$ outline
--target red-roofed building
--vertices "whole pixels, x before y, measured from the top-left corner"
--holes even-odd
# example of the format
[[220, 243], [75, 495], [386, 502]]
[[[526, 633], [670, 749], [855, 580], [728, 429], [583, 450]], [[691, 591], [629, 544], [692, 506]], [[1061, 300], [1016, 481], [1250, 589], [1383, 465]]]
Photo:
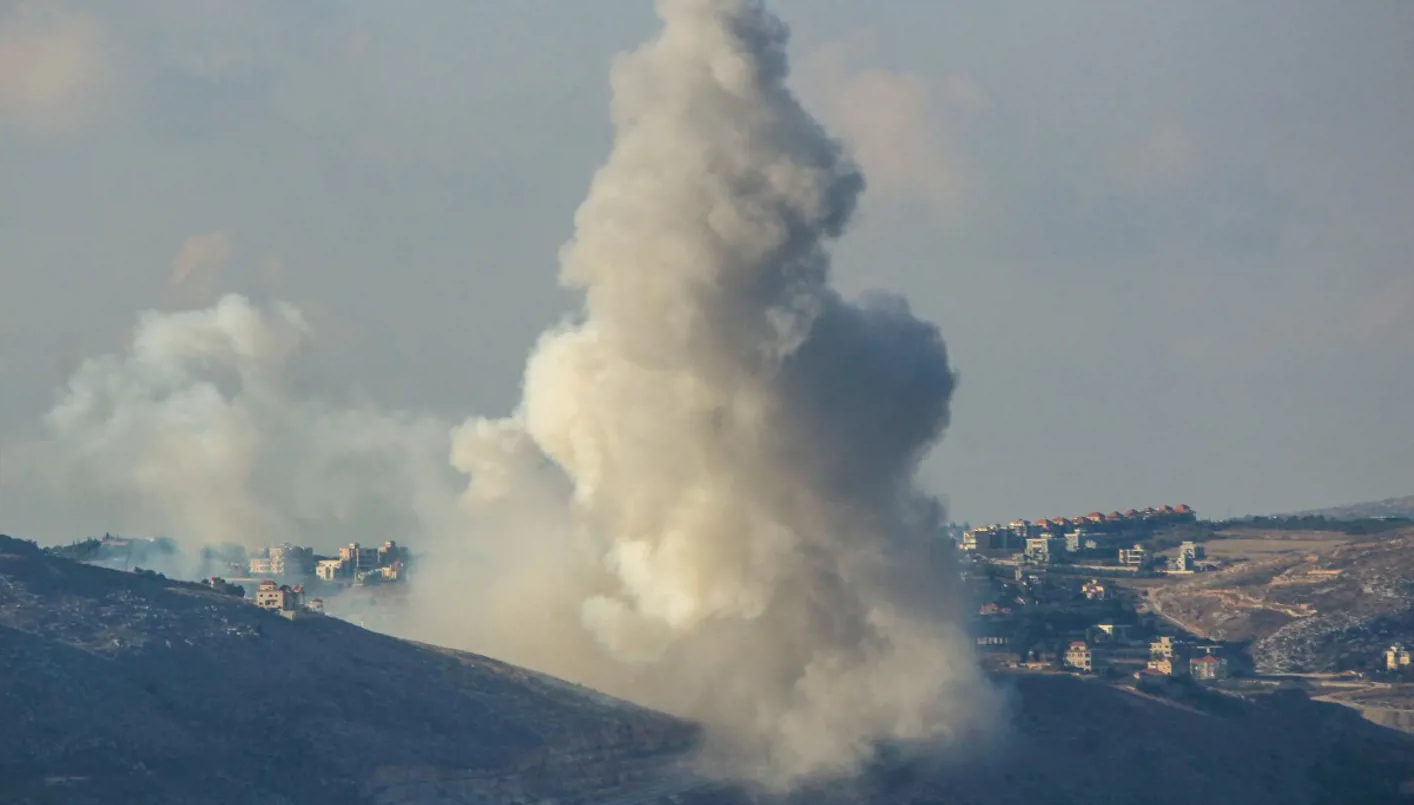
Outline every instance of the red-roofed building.
[[1093, 653], [1088, 645], [1083, 641], [1073, 641], [1068, 647], [1064, 657], [1065, 665], [1075, 670], [1086, 673], [1094, 672], [1093, 660]]
[[1227, 660], [1211, 654], [1191, 658], [1189, 665], [1190, 674], [1193, 679], [1200, 681], [1211, 681], [1226, 678], [1227, 674]]

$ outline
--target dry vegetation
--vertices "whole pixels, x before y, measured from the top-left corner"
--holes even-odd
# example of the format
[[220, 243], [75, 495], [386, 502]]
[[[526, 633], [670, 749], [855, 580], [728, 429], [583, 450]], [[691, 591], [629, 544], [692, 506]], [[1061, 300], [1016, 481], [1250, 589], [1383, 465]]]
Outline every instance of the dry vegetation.
[[1240, 562], [1220, 572], [1194, 574], [1153, 587], [1149, 600], [1157, 610], [1194, 633], [1218, 640], [1252, 641], [1251, 652], [1257, 669], [1272, 672], [1322, 672], [1367, 667], [1390, 641], [1414, 642], [1414, 529], [1406, 528], [1372, 536], [1351, 536], [1327, 533], [1231, 531], [1205, 544], [1209, 557]]

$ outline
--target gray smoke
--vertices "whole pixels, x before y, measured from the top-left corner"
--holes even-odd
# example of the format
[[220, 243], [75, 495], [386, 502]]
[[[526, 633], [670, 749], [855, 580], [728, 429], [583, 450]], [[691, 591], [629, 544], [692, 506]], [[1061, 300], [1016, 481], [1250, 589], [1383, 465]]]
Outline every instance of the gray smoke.
[[455, 434], [454, 462], [472, 478], [465, 502], [490, 544], [479, 541], [480, 561], [495, 574], [469, 583], [491, 594], [458, 614], [477, 647], [708, 722], [734, 761], [769, 783], [854, 767], [879, 739], [934, 740], [977, 721], [991, 701], [959, 626], [956, 571], [938, 539], [937, 506], [914, 489], [913, 472], [946, 424], [954, 380], [937, 329], [912, 317], [904, 300], [886, 295], [848, 303], [829, 287], [827, 245], [845, 226], [864, 183], [855, 168], [786, 88], [785, 28], [757, 3], [746, 0], [663, 0], [661, 35], [612, 69], [615, 146], [578, 213], [576, 239], [563, 251], [563, 282], [586, 293], [583, 317], [544, 336], [527, 365], [522, 406], [511, 419], [470, 421]]
[[311, 402], [290, 392], [288, 369], [310, 330], [297, 310], [281, 305], [263, 310], [233, 295], [209, 309], [144, 316], [127, 353], [88, 361], [48, 419], [53, 480], [118, 500], [129, 533], [169, 534], [191, 549], [203, 544], [335, 543], [396, 538], [422, 553], [401, 634], [492, 654], [705, 722], [717, 768], [775, 785], [855, 770], [879, 742], [914, 741], [944, 745], [989, 722], [995, 701], [964, 635], [958, 573], [939, 533], [940, 506], [915, 488], [914, 470], [945, 428], [954, 380], [939, 333], [894, 296], [845, 301], [830, 286], [827, 247], [844, 229], [864, 184], [856, 168], [788, 91], [785, 27], [752, 0], [662, 0], [662, 34], [612, 68], [614, 148], [577, 215], [575, 239], [563, 251], [563, 282], [585, 293], [583, 315], [544, 334], [526, 366], [523, 403], [511, 418], [470, 420], [454, 430], [436, 419]]

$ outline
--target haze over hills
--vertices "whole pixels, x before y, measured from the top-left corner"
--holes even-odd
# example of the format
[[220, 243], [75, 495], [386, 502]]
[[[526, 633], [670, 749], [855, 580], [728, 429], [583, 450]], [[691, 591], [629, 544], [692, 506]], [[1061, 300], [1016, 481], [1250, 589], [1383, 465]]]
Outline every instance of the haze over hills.
[[1387, 517], [1414, 518], [1414, 495], [1372, 501], [1310, 510], [1295, 513], [1299, 515], [1323, 516], [1334, 519], [1351, 519]]

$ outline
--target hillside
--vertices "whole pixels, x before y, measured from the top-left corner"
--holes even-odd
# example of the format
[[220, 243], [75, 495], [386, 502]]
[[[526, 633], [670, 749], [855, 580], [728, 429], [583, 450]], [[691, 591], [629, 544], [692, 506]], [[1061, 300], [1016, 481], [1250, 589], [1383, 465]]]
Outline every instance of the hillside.
[[292, 621], [200, 586], [104, 569], [28, 552], [28, 543], [0, 538], [0, 761], [0, 803], [247, 803], [272, 795], [270, 802], [343, 804], [370, 800], [383, 789], [413, 790], [419, 777], [461, 778], [466, 789], [526, 789], [537, 798], [618, 785], [618, 776], [670, 760], [695, 741], [695, 729], [682, 722], [489, 659], [391, 639], [329, 617]]
[[835, 798], [818, 791], [800, 796], [793, 805], [832, 805], [861, 800], [876, 805], [990, 805], [1029, 803], [1036, 805], [1115, 805], [1185, 803], [1376, 805], [1414, 801], [1397, 793], [1399, 781], [1414, 782], [1414, 745], [1408, 738], [1366, 722], [1354, 710], [1312, 701], [1294, 691], [1240, 698], [1195, 690], [1163, 696], [1153, 696], [1065, 674], [1018, 675], [1000, 680], [1014, 693], [1014, 713], [1010, 732], [997, 747], [978, 748], [977, 756], [941, 769], [916, 762], [867, 776], [857, 791]]
[[[193, 584], [75, 564], [0, 537], [0, 765], [0, 802], [9, 803], [223, 803], [431, 805], [518, 803], [764, 805], [775, 800], [706, 783], [683, 771], [680, 760], [698, 737], [688, 724], [490, 659], [392, 639], [323, 616], [291, 621]], [[1012, 694], [1009, 724], [997, 742], [979, 743], [949, 766], [889, 760], [854, 784], [798, 793], [791, 805], [1048, 803], [1188, 803], [1202, 799], [1258, 805], [1408, 802], [1393, 795], [1400, 780], [1414, 776], [1414, 746], [1405, 735], [1364, 722], [1354, 711], [1291, 694], [1243, 698], [1191, 691], [1164, 699], [1103, 681], [1054, 674], [999, 677]]]
[[1205, 543], [1210, 555], [1246, 556], [1248, 560], [1224, 571], [1198, 574], [1150, 591], [1153, 607], [1197, 635], [1219, 640], [1251, 642], [1250, 652], [1257, 670], [1274, 673], [1338, 671], [1368, 667], [1392, 641], [1414, 643], [1414, 527], [1368, 536], [1354, 536], [1335, 533], [1240, 531], [1227, 532], [1224, 539]]
[[1406, 496], [1306, 511], [1296, 514], [1322, 516], [1334, 519], [1354, 519], [1378, 517], [1391, 517], [1414, 518], [1414, 495]]

